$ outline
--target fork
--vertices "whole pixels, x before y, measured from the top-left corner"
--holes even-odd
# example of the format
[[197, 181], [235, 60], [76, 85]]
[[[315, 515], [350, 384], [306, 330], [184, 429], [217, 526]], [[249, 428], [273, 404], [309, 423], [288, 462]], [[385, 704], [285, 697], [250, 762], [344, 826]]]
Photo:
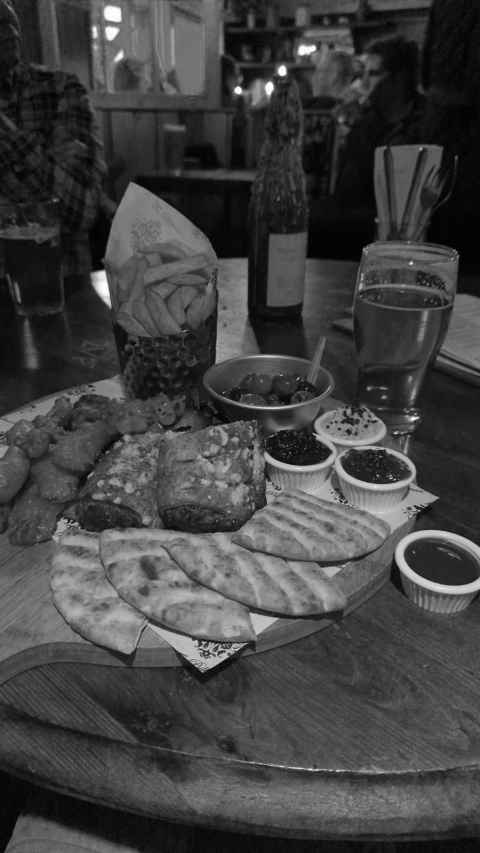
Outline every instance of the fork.
[[[419, 197], [421, 207], [424, 212], [420, 215], [414, 239], [419, 239], [432, 214], [449, 199], [453, 191], [456, 179], [458, 167], [458, 155], [455, 155], [453, 161], [450, 177], [446, 170], [435, 166], [431, 167], [421, 188]], [[448, 190], [443, 194], [443, 192], [448, 182]]]

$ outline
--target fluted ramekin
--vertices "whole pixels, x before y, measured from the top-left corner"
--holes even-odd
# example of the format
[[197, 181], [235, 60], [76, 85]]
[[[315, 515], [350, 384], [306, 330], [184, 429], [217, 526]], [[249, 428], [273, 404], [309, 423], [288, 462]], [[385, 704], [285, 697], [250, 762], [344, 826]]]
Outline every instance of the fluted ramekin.
[[282, 488], [299, 489], [308, 492], [313, 492], [324, 483], [332, 470], [336, 456], [336, 450], [334, 445], [330, 440], [315, 436], [318, 442], [328, 448], [330, 452], [326, 459], [321, 462], [311, 465], [292, 465], [276, 459], [265, 450], [266, 474], [273, 484]]
[[[480, 590], [480, 547], [470, 540], [462, 536], [447, 531], [435, 530], [424, 530], [411, 533], [404, 537], [398, 544], [395, 551], [395, 561], [399, 569], [402, 586], [407, 596], [415, 605], [426, 610], [447, 615], [453, 615], [465, 609], [472, 601]], [[409, 545], [421, 539], [428, 539], [449, 542], [464, 550], [479, 563], [479, 578], [467, 584], [449, 585], [436, 582], [424, 577], [413, 570], [406, 557], [406, 551]]]
[[394, 456], [406, 465], [409, 471], [408, 475], [400, 480], [386, 483], [374, 483], [354, 477], [343, 468], [343, 461], [352, 448], [347, 449], [338, 455], [334, 464], [340, 490], [349, 503], [361, 509], [373, 512], [378, 514], [388, 512], [404, 499], [409, 490], [410, 484], [416, 479], [416, 469], [414, 464], [404, 453], [388, 448], [381, 448], [375, 445], [368, 445], [355, 449], [359, 453], [371, 450], [382, 451]]

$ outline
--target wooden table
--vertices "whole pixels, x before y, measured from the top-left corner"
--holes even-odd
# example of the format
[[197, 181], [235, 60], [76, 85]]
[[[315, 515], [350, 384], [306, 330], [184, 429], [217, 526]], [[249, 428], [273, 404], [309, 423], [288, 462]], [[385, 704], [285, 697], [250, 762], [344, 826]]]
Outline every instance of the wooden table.
[[[401, 593], [394, 577], [373, 598], [337, 625], [280, 648], [232, 661], [205, 678], [186, 668], [136, 668], [63, 663], [43, 665], [16, 675], [0, 685], [0, 769], [73, 796], [122, 809], [188, 824], [240, 832], [298, 838], [440, 838], [472, 836], [480, 833], [480, 600], [454, 619], [436, 616], [415, 609]], [[95, 291], [86, 287], [68, 296], [64, 318], [28, 322], [9, 320], [1, 338], [0, 380], [0, 414], [29, 398], [118, 370], [107, 309]], [[479, 460], [478, 455], [478, 389], [433, 370], [425, 395], [425, 420], [410, 448], [422, 486], [441, 497], [419, 522], [422, 527], [444, 527], [478, 539]], [[264, 326], [255, 333], [246, 321], [246, 262], [231, 259], [220, 264], [219, 359], [240, 350], [277, 350], [311, 354], [319, 333], [329, 333], [325, 362], [336, 378], [336, 395], [348, 399], [354, 391], [355, 363], [351, 339], [329, 326], [351, 302], [355, 265], [338, 262], [308, 261], [304, 327]], [[105, 281], [100, 273], [95, 282], [100, 293]], [[23, 561], [18, 549], [12, 560]]]

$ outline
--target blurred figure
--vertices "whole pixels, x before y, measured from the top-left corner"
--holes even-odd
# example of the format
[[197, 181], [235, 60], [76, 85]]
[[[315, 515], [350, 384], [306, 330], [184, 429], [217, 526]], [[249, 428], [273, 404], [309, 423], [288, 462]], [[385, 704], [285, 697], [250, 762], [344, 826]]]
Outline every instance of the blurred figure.
[[480, 146], [480, 0], [432, 0], [422, 58], [422, 81], [426, 96], [426, 109], [422, 126], [423, 142], [444, 145], [447, 162], [456, 154], [460, 157], [457, 181], [451, 199], [434, 215], [429, 235], [431, 239], [459, 248], [462, 261], [473, 261], [478, 268], [478, 201], [480, 194], [480, 163], [478, 157]]
[[4, 198], [13, 203], [54, 196], [60, 200], [65, 274], [89, 272], [91, 266], [88, 233], [97, 215], [102, 195], [102, 184], [105, 171], [93, 113], [86, 90], [74, 75], [22, 63], [20, 56], [20, 23], [10, 0], [0, 0], [0, 169], [1, 191]]
[[363, 78], [363, 89], [367, 96], [357, 120], [353, 124], [340, 157], [338, 176], [334, 194], [339, 202], [375, 210], [373, 177], [374, 153], [377, 146], [417, 143], [421, 141], [420, 124], [424, 107], [424, 99], [418, 90], [419, 72], [419, 52], [416, 43], [399, 36], [375, 42], [366, 51]]
[[312, 87], [313, 97], [317, 98], [321, 97], [331, 99], [333, 105], [345, 99], [349, 95], [349, 91], [353, 78], [353, 57], [345, 51], [337, 50], [329, 51], [324, 67], [317, 69], [312, 78]]
[[115, 91], [147, 91], [149, 87], [149, 83], [146, 71], [146, 66], [144, 62], [134, 57], [124, 57], [115, 64], [113, 82]]
[[236, 86], [240, 85], [241, 77], [236, 60], [231, 56], [227, 54], [221, 54], [221, 84], [222, 106], [232, 106], [235, 104], [234, 91]]
[[366, 51], [362, 87], [367, 96], [339, 151], [336, 182], [333, 197], [316, 201], [311, 206], [310, 255], [318, 256], [316, 245], [328, 244], [332, 257], [347, 258], [359, 258], [363, 245], [373, 240], [376, 209], [374, 187], [374, 155], [376, 146], [418, 143], [422, 141], [420, 128], [424, 99], [418, 90], [419, 68], [419, 52], [416, 44], [398, 36], [373, 43]]

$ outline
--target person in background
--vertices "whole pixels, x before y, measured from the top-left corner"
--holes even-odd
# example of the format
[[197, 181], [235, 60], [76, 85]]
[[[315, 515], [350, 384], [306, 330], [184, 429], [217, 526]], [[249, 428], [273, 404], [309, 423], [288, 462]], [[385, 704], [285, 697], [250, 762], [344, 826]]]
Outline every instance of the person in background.
[[333, 50], [328, 53], [324, 66], [317, 68], [312, 78], [312, 91], [314, 99], [323, 98], [331, 101], [331, 106], [334, 106], [343, 101], [349, 96], [349, 91], [353, 78], [353, 57], [345, 51], [339, 50]]
[[376, 146], [421, 143], [420, 124], [425, 101], [418, 88], [419, 74], [419, 51], [416, 43], [399, 36], [391, 38], [375, 42], [366, 50], [362, 87], [366, 97], [358, 116], [349, 130], [338, 156], [337, 174], [333, 196], [326, 199], [320, 199], [311, 206], [310, 254], [315, 257], [317, 240], [320, 245], [326, 241], [337, 257], [359, 258], [362, 246], [374, 239], [374, 224], [376, 212], [374, 188], [374, 155]]
[[145, 63], [134, 57], [124, 57], [115, 63], [114, 72], [114, 78], [113, 82], [115, 91], [141, 91], [146, 92], [149, 88], [149, 82], [147, 78]]
[[231, 56], [227, 54], [221, 54], [221, 85], [222, 105], [226, 107], [235, 105], [234, 91], [236, 86], [240, 84], [241, 77], [236, 60]]
[[434, 214], [428, 238], [451, 245], [460, 250], [461, 262], [467, 262], [478, 269], [478, 201], [480, 197], [480, 162], [478, 154], [480, 150], [480, 0], [433, 0], [430, 10], [422, 56], [422, 82], [426, 97], [426, 106], [422, 127], [423, 142], [442, 145], [447, 167], [455, 154], [459, 159], [457, 179], [451, 199]]
[[89, 231], [96, 219], [103, 194], [102, 186], [105, 170], [101, 145], [97, 137], [93, 112], [85, 89], [74, 75], [21, 62], [21, 37], [20, 24], [13, 5], [7, 0], [0, 0], [0, 191], [5, 202], [18, 203], [43, 197], [57, 197], [60, 203], [65, 275], [90, 272]]
[[367, 49], [364, 63], [363, 88], [366, 98], [357, 119], [352, 125], [340, 157], [335, 195], [339, 203], [368, 208], [373, 212], [375, 208], [373, 173], [375, 147], [385, 145], [413, 144], [421, 141], [420, 124], [424, 107], [424, 99], [419, 90], [419, 50], [415, 42], [398, 36], [375, 42]]

